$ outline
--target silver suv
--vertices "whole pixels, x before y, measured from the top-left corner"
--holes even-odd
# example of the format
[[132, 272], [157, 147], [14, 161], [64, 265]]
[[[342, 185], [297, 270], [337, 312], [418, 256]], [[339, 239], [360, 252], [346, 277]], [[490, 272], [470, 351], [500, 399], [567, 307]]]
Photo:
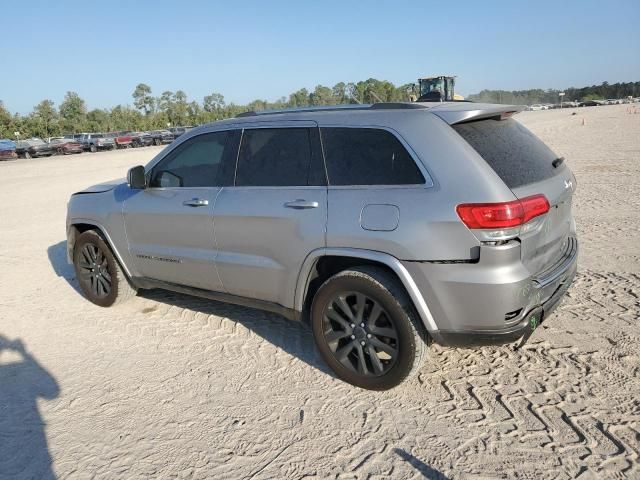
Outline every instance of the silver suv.
[[387, 104], [246, 114], [193, 129], [156, 156], [148, 165], [131, 168], [127, 180], [97, 185], [70, 197], [67, 221], [68, 255], [85, 296], [97, 305], [108, 306], [132, 296], [137, 289], [160, 288], [276, 312], [290, 319], [309, 321], [319, 352], [338, 377], [367, 389], [389, 389], [419, 369], [430, 341], [454, 347], [523, 342], [557, 305], [576, 273], [577, 241], [570, 205], [576, 182], [567, 164], [512, 117], [523, 107], [460, 103]]

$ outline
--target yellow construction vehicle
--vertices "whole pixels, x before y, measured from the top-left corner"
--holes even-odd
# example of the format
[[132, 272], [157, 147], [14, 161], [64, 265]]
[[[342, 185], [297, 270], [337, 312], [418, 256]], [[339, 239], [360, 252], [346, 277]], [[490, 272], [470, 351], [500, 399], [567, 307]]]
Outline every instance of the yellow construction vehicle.
[[419, 78], [417, 84], [414, 84], [413, 90], [410, 94], [410, 101], [429, 102], [463, 101], [464, 97], [454, 93], [455, 81], [456, 76], [440, 76]]

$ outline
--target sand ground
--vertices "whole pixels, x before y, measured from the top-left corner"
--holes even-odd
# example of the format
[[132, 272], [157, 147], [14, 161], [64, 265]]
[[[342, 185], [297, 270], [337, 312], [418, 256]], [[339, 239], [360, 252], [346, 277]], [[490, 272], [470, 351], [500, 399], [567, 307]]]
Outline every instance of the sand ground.
[[573, 110], [525, 112], [518, 118], [565, 157], [578, 178], [575, 212], [581, 243], [579, 275], [562, 307], [539, 328], [524, 349], [516, 352], [508, 346], [468, 350], [434, 347], [418, 377], [390, 392], [376, 393], [356, 389], [332, 377], [314, 350], [309, 329], [275, 315], [169, 293], [148, 292], [117, 308], [100, 309], [82, 298], [65, 255], [65, 211], [68, 195], [88, 185], [123, 176], [128, 167], [149, 161], [160, 149], [154, 148], [0, 163], [0, 479], [65, 478], [640, 478], [640, 115], [628, 115], [624, 105]]

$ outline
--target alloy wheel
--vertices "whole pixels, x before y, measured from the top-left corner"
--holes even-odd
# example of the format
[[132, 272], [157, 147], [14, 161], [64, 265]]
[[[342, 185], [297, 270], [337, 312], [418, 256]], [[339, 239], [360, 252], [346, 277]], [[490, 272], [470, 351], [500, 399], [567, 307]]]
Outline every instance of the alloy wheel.
[[371, 377], [383, 375], [389, 371], [396, 362], [399, 352], [399, 335], [392, 318], [376, 300], [360, 292], [340, 292], [328, 303], [323, 316], [323, 330], [324, 338], [335, 359], [348, 369], [363, 376]]
[[112, 287], [112, 279], [107, 258], [99, 247], [91, 243], [87, 243], [82, 247], [81, 254], [78, 265], [79, 269], [79, 280], [83, 282], [89, 292], [99, 298], [105, 297], [110, 294]]

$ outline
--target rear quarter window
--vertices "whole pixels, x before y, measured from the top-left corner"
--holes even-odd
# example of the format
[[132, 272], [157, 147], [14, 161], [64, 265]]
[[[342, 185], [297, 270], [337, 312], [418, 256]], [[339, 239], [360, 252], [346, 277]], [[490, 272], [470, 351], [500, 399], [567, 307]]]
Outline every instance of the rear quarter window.
[[322, 140], [328, 176], [330, 185], [408, 185], [425, 184], [425, 179], [411, 156], [401, 142], [391, 133], [383, 129], [366, 128], [323, 127], [321, 131]]
[[496, 119], [484, 119], [452, 125], [453, 129], [465, 139], [493, 169], [509, 188], [514, 188], [548, 179], [558, 174], [564, 167], [554, 168], [552, 163], [558, 156], [537, 137], [520, 123], [513, 119], [500, 120]]

